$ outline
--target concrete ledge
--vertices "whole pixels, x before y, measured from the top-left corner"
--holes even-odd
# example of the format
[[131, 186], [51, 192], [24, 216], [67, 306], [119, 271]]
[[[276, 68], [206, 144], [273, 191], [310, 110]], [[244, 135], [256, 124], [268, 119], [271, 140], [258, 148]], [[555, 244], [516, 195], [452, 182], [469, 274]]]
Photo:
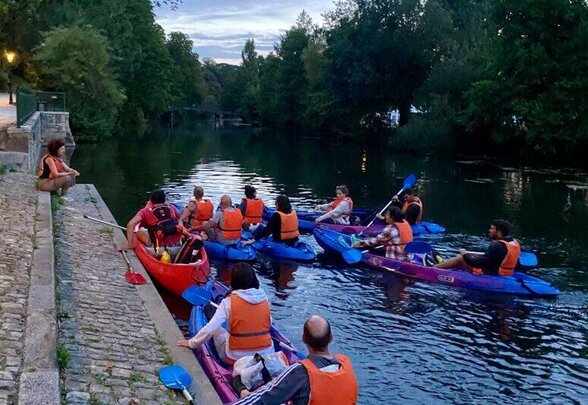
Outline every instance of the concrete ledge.
[[46, 192], [39, 192], [37, 212], [39, 219], [36, 225], [36, 236], [38, 243], [38, 249], [33, 251], [33, 259], [30, 276], [30, 283], [24, 349], [23, 371], [20, 378], [19, 404], [60, 404], [59, 379], [56, 358], [57, 328], [56, 323], [55, 290], [52, 219], [50, 193]]
[[57, 369], [52, 369], [33, 372], [23, 372], [20, 377], [20, 385], [19, 404], [35, 405], [56, 404], [60, 404], [59, 379], [59, 373]]
[[[184, 339], [176, 323], [155, 287], [152, 283], [135, 286], [149, 315], [170, 352], [175, 364], [181, 365], [193, 379], [193, 384], [189, 391], [193, 396], [196, 403], [211, 405], [223, 404], [204, 371], [191, 351], [177, 346], [177, 341]], [[88, 191], [94, 198], [102, 219], [108, 222], [117, 223], [98, 192], [93, 185], [77, 185], [81, 187], [86, 187]], [[141, 263], [133, 252], [129, 251], [128, 256], [134, 269], [143, 275], [149, 281], [149, 276]], [[116, 246], [124, 246], [127, 242], [122, 231], [113, 229], [113, 239]]]

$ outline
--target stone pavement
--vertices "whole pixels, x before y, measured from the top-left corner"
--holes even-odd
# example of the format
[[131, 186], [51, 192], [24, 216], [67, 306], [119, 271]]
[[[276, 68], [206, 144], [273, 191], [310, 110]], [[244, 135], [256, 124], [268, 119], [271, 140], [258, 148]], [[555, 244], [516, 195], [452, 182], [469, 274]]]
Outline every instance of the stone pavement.
[[166, 389], [158, 380], [158, 370], [172, 359], [152, 320], [146, 312], [141, 299], [136, 292], [136, 288], [124, 281], [125, 265], [115, 247], [111, 228], [83, 219], [83, 214], [100, 217], [96, 198], [89, 192], [90, 186], [80, 185], [72, 188], [68, 196], [72, 201], [65, 200], [54, 216], [56, 269], [58, 281], [57, 296], [59, 334], [57, 351], [62, 373], [62, 396], [66, 404], [145, 404], [184, 403], [181, 399]]
[[0, 404], [16, 404], [18, 395], [19, 382], [24, 356], [23, 352], [27, 310], [27, 297], [29, 292], [30, 272], [34, 248], [36, 248], [35, 225], [38, 193], [34, 189], [34, 177], [28, 174], [7, 172], [0, 176], [0, 235], [2, 235], [2, 243], [0, 257]]

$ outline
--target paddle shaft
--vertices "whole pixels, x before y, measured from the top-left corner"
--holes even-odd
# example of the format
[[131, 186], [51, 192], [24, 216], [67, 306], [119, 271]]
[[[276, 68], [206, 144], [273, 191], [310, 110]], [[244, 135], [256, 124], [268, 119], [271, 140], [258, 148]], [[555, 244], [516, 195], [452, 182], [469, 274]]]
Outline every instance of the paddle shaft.
[[182, 391], [183, 396], [184, 396], [190, 405], [194, 405], [195, 404], [192, 397], [188, 391], [188, 390], [184, 388]]
[[[365, 230], [370, 227], [377, 218], [379, 216], [392, 204], [392, 199], [397, 196], [401, 194], [405, 189], [406, 187], [407, 189], [406, 184], [403, 184], [403, 186], [392, 198], [376, 216], [369, 223], [363, 230], [358, 233], [358, 235], [362, 235]], [[406, 178], [410, 177], [410, 175]], [[403, 183], [406, 183], [406, 179], [405, 182]]]
[[84, 215], [84, 218], [106, 225], [116, 228], [126, 231], [126, 228], [116, 224], [101, 220], [97, 218], [92, 217], [87, 215]]

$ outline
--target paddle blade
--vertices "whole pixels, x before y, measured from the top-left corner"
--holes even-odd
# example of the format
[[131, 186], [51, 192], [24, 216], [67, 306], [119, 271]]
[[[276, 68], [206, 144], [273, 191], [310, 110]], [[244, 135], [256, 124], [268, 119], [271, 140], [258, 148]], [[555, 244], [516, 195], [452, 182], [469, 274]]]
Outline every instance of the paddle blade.
[[127, 283], [138, 285], [141, 284], [146, 284], [148, 283], [146, 279], [141, 274], [131, 270], [129, 268], [125, 274], [125, 279]]
[[412, 173], [404, 179], [403, 186], [403, 190], [405, 190], [413, 187], [416, 182], [417, 179], [415, 174], [413, 173]]
[[521, 252], [519, 259], [521, 266], [528, 267], [537, 267], [538, 265], [538, 261], [537, 257], [534, 253], [528, 252]]
[[198, 306], [202, 306], [206, 305], [211, 302], [212, 296], [211, 292], [201, 287], [195, 286], [191, 286], [182, 293], [182, 297], [187, 301], [193, 305]]
[[353, 248], [349, 248], [349, 249], [344, 250], [340, 253], [344, 261], [348, 264], [355, 264], [361, 261], [362, 257], [362, 253], [358, 250]]
[[413, 253], [420, 254], [427, 253], [433, 250], [433, 247], [429, 244], [425, 242], [421, 241], [414, 241], [407, 244], [405, 250], [406, 253]]
[[168, 388], [176, 390], [184, 390], [190, 387], [192, 383], [192, 379], [188, 374], [181, 366], [177, 365], [173, 365], [165, 367], [160, 370], [159, 377], [162, 383]]

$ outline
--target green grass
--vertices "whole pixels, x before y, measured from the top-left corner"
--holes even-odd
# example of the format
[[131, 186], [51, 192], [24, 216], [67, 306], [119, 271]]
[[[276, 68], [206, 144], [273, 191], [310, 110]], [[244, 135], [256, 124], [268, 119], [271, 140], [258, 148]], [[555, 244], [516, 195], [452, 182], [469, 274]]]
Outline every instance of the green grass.
[[63, 205], [63, 199], [59, 196], [52, 194], [51, 197], [51, 204], [52, 212], [55, 212], [59, 210]]
[[0, 167], [0, 176], [4, 174], [6, 172], [6, 168], [1, 166]]
[[63, 370], [68, 366], [71, 359], [70, 355], [67, 349], [64, 345], [58, 345], [56, 349], [57, 358], [58, 364], [60, 369]]
[[141, 374], [137, 373], [133, 373], [130, 375], [130, 379], [132, 382], [139, 383], [146, 383], [146, 380]]

